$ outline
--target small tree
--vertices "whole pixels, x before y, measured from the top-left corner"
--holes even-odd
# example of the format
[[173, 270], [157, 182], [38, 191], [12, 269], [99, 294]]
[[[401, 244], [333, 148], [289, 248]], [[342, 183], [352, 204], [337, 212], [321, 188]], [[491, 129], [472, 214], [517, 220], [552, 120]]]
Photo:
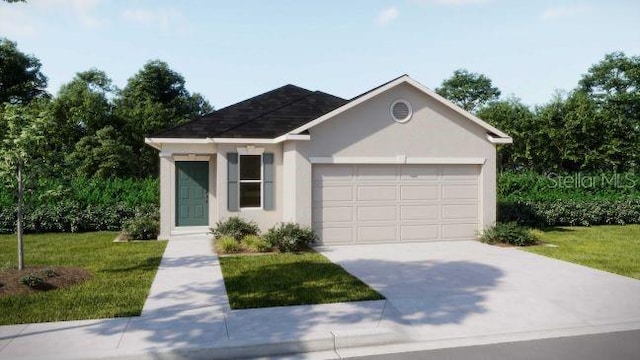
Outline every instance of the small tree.
[[16, 189], [16, 228], [18, 244], [18, 269], [22, 270], [24, 266], [24, 241], [23, 237], [24, 219], [25, 190], [28, 183], [36, 178], [35, 174], [39, 169], [38, 163], [42, 159], [44, 154], [40, 151], [40, 147], [45, 137], [45, 131], [50, 127], [51, 121], [47, 104], [42, 101], [35, 101], [28, 105], [15, 105], [5, 104], [0, 113], [4, 132], [4, 136], [0, 146], [0, 172], [4, 175], [13, 175], [15, 180], [11, 182], [10, 186]]

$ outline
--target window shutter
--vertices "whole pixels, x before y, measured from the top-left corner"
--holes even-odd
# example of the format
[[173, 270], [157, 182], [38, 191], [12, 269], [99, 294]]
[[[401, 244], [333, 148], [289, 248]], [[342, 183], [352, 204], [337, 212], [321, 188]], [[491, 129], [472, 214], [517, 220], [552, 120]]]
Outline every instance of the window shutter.
[[274, 197], [273, 180], [274, 176], [273, 171], [273, 167], [274, 153], [263, 153], [263, 169], [264, 173], [263, 177], [263, 206], [264, 210], [274, 210]]
[[228, 189], [227, 193], [228, 209], [230, 211], [239, 211], [239, 184], [238, 153], [227, 153], [227, 159], [228, 169], [227, 173], [228, 181]]

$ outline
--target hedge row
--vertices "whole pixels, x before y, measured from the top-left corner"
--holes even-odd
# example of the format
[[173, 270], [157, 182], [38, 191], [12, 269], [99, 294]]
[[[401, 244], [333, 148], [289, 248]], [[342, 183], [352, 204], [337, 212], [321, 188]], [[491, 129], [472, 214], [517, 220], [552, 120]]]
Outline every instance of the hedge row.
[[576, 202], [585, 202], [595, 200], [615, 200], [636, 199], [640, 198], [640, 173], [585, 173], [555, 174], [557, 173], [539, 174], [527, 171], [504, 171], [498, 175], [497, 192], [499, 202], [549, 202], [561, 200], [568, 200]]
[[[83, 208], [91, 206], [125, 206], [131, 208], [159, 204], [159, 179], [88, 179], [84, 178], [62, 179], [40, 179], [34, 191], [27, 194], [27, 201], [36, 207], [48, 205], [54, 206], [62, 201], [72, 200], [78, 203]], [[0, 209], [11, 207], [15, 202], [14, 194], [11, 189], [0, 187]]]
[[[96, 231], [117, 231], [121, 230], [125, 221], [129, 219], [148, 215], [157, 216], [158, 210], [157, 205], [138, 206], [134, 207], [126, 204], [104, 205], [83, 205], [77, 201], [67, 200], [53, 205], [49, 204], [28, 208], [25, 213], [25, 232], [73, 232]], [[16, 221], [15, 207], [5, 207], [0, 210], [0, 233], [15, 233]]]
[[522, 225], [534, 227], [563, 226], [581, 226], [615, 224], [640, 224], [640, 198], [633, 199], [577, 201], [570, 200], [498, 202], [498, 221], [503, 222], [515, 221]]

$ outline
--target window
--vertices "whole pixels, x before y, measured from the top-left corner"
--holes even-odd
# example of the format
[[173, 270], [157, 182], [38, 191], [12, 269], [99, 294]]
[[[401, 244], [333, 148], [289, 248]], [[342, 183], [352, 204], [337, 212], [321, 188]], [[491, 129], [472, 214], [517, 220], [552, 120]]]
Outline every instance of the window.
[[239, 163], [239, 204], [241, 208], [262, 208], [262, 184], [263, 180], [262, 175], [262, 155], [241, 155]]

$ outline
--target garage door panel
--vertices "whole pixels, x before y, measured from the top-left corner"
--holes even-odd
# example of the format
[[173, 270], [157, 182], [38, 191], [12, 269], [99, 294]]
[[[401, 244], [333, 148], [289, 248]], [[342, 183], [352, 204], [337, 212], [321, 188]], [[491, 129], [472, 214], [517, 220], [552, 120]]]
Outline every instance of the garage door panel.
[[361, 165], [356, 167], [357, 168], [356, 172], [358, 181], [370, 181], [391, 180], [395, 180], [397, 176], [396, 168], [392, 166], [384, 165]]
[[477, 204], [458, 204], [454, 205], [448, 204], [442, 206], [442, 219], [476, 219], [478, 210], [477, 209]]
[[359, 186], [357, 189], [357, 201], [395, 201], [397, 196], [396, 186]]
[[438, 220], [439, 205], [401, 205], [401, 215], [400, 220]]
[[439, 239], [439, 233], [440, 225], [436, 224], [430, 225], [403, 225], [401, 228], [401, 241], [424, 241], [435, 240]]
[[312, 179], [319, 182], [336, 180], [341, 181], [351, 181], [352, 176], [354, 170], [352, 166], [348, 165], [325, 165], [314, 168]]
[[358, 238], [357, 242], [361, 243], [384, 242], [395, 242], [397, 236], [396, 232], [397, 227], [394, 225], [389, 225], [385, 226], [359, 226], [357, 230]]
[[477, 237], [477, 226], [476, 222], [471, 224], [446, 224], [442, 225], [443, 233], [443, 238], [448, 239], [462, 239], [466, 240], [473, 239]]
[[401, 192], [401, 200], [437, 200], [439, 197], [439, 185], [401, 185], [400, 194]]
[[326, 185], [328, 186], [313, 186], [313, 197], [314, 201], [326, 202], [327, 201], [349, 201], [353, 200], [353, 189], [351, 185], [346, 186], [342, 185], [334, 186]]
[[353, 165], [314, 165], [313, 169], [312, 210], [313, 227], [324, 244], [332, 244], [455, 240], [475, 238], [478, 222], [479, 191], [478, 178], [480, 166], [460, 165], [390, 165], [357, 164]]
[[313, 209], [312, 216], [312, 221], [315, 223], [321, 223], [344, 222], [349, 222], [353, 221], [353, 212], [351, 206], [335, 206], [331, 207], [317, 207]]
[[443, 200], [454, 199], [472, 199], [474, 200], [478, 198], [478, 187], [476, 184], [472, 184], [450, 185], [448, 184], [443, 186]]
[[355, 242], [355, 239], [353, 239], [353, 232], [351, 226], [347, 227], [338, 227], [318, 228], [314, 229], [318, 237], [326, 244], [351, 244]]
[[441, 167], [442, 171], [442, 181], [477, 181], [478, 177], [478, 166], [462, 165], [449, 165]]
[[401, 180], [404, 181], [418, 180], [423, 181], [430, 181], [434, 182], [438, 180], [439, 172], [439, 168], [434, 166], [429, 167], [422, 165], [406, 165], [401, 167]]
[[357, 208], [357, 221], [395, 221], [397, 217], [396, 214], [396, 206], [361, 206]]

